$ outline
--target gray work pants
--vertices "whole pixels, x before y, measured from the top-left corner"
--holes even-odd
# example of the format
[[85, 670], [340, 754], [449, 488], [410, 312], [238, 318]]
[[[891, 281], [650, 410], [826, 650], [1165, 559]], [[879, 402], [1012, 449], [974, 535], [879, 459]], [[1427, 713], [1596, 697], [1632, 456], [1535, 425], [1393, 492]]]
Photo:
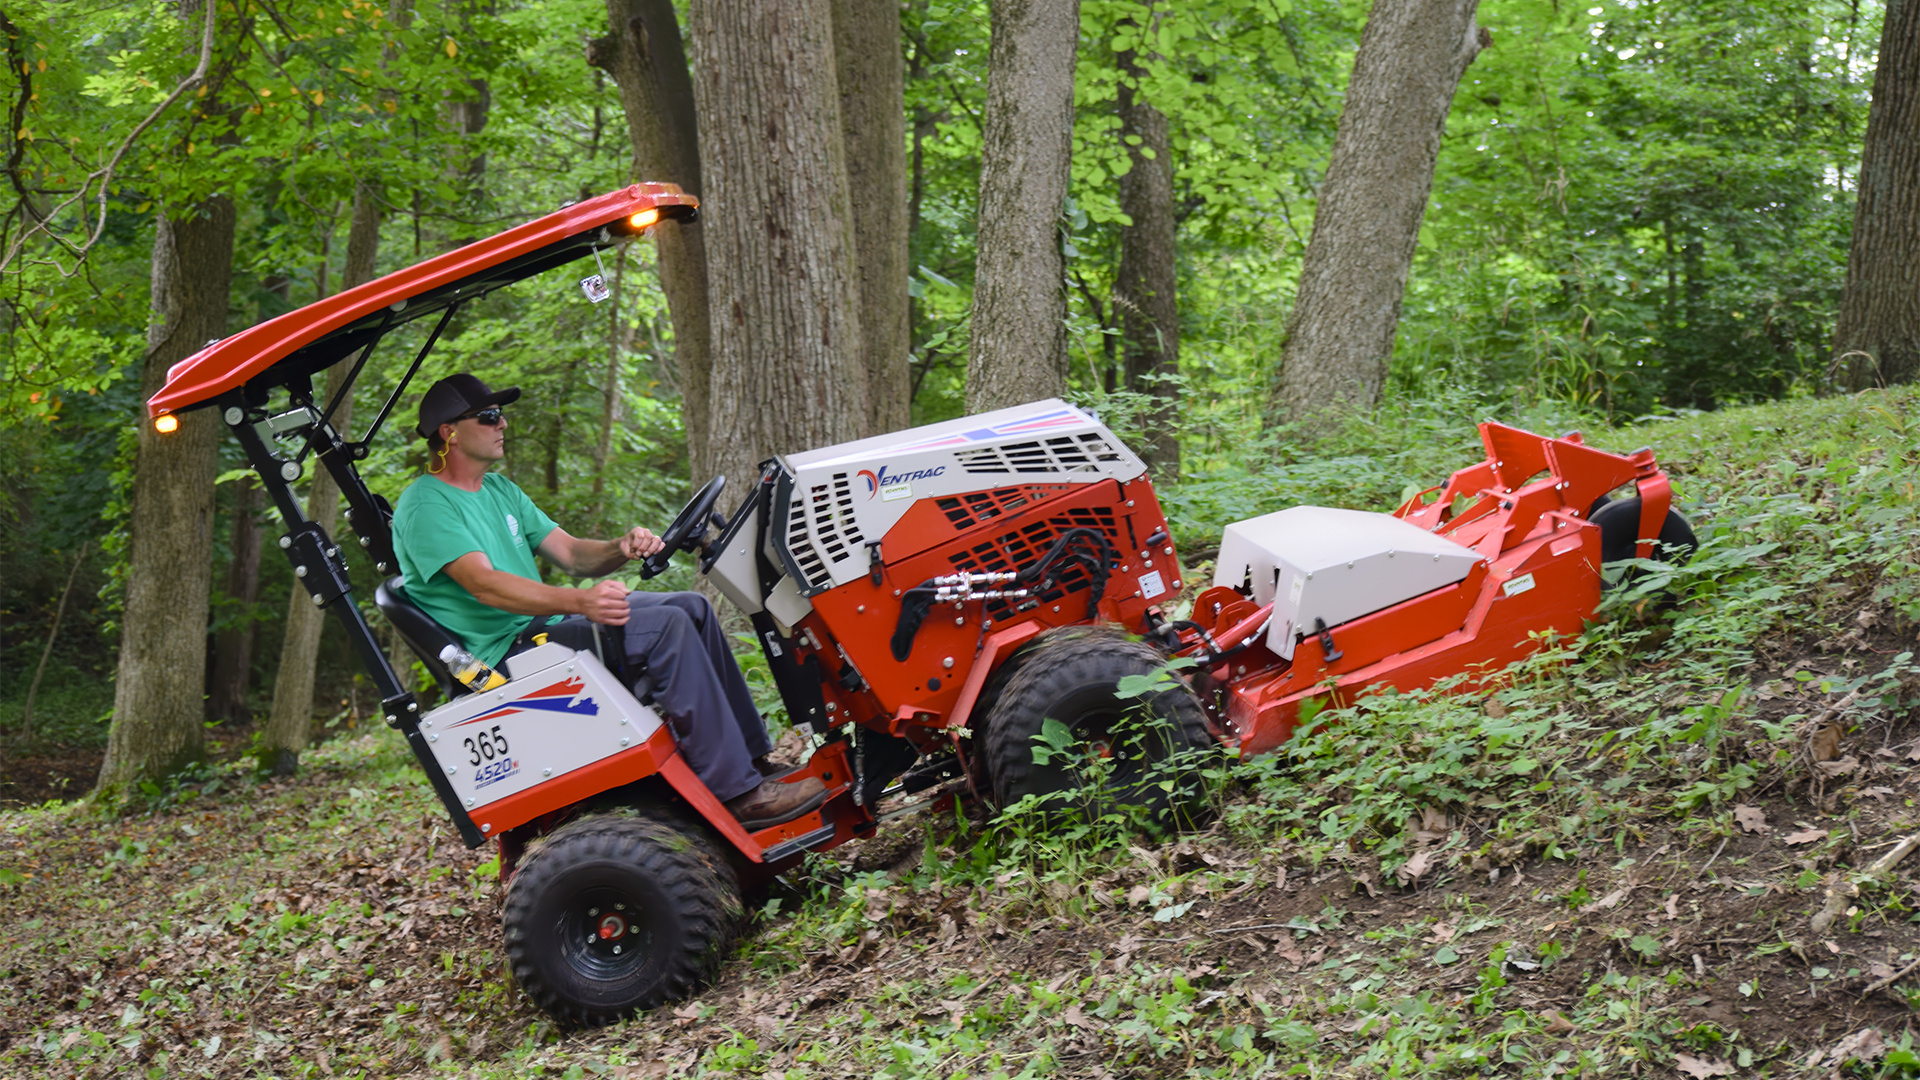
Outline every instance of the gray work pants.
[[724, 801], [754, 790], [763, 780], [752, 759], [770, 752], [771, 741], [710, 602], [701, 594], [690, 592], [665, 593], [634, 591], [627, 595], [630, 615], [625, 627], [597, 627], [582, 616], [569, 616], [554, 624], [538, 617], [516, 640], [509, 655], [530, 647], [533, 635], [543, 633], [552, 641], [578, 650], [593, 650], [595, 630], [602, 631], [602, 643], [621, 643], [629, 669], [636, 671], [644, 663], [654, 703], [667, 719], [686, 763], [716, 797]]

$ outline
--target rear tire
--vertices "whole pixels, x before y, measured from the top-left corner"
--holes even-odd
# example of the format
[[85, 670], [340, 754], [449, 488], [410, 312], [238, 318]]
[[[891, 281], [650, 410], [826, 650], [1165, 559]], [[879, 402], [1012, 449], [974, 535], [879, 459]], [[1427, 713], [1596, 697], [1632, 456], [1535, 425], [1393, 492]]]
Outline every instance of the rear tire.
[[565, 825], [529, 854], [511, 881], [502, 917], [508, 962], [514, 979], [539, 1008], [564, 1023], [602, 1025], [698, 992], [708, 984], [728, 951], [742, 915], [738, 886], [709, 843], [687, 824], [639, 816], [594, 815]]
[[[1131, 698], [1118, 694], [1120, 681], [1130, 676], [1152, 676], [1165, 670], [1166, 659], [1150, 647], [1111, 631], [1073, 630], [1054, 633], [1025, 658], [986, 717], [985, 758], [996, 801], [1005, 808], [1032, 794], [1063, 810], [1076, 809], [1093, 819], [1125, 806], [1142, 807], [1153, 821], [1169, 826], [1190, 823], [1206, 805], [1201, 765], [1213, 745], [1201, 704], [1183, 680], [1173, 676], [1171, 684]], [[1049, 717], [1065, 725], [1083, 753], [1051, 756], [1044, 764], [1034, 760], [1034, 742]]]
[[[1637, 496], [1616, 501], [1604, 500], [1592, 509], [1588, 519], [1601, 531], [1601, 558], [1604, 565], [1631, 559], [1636, 556], [1642, 500]], [[1651, 556], [1654, 560], [1684, 563], [1698, 547], [1698, 541], [1690, 525], [1678, 511], [1670, 508], [1663, 522]]]

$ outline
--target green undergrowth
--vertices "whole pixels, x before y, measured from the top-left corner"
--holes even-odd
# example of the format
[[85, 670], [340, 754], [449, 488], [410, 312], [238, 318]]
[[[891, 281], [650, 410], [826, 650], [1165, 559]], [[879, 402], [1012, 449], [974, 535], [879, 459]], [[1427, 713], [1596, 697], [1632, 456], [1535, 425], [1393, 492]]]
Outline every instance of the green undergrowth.
[[[1905, 771], [1920, 741], [1910, 722], [1919, 691], [1920, 425], [1912, 392], [1786, 403], [1587, 434], [1615, 449], [1653, 444], [1702, 543], [1687, 564], [1645, 563], [1609, 591], [1598, 623], [1472, 694], [1384, 694], [1314, 718], [1310, 731], [1263, 759], [1205, 764], [1209, 815], [1197, 830], [1157, 836], [1118, 814], [1088, 823], [1031, 811], [924, 816], [818, 858], [752, 902], [754, 921], [718, 983], [695, 999], [599, 1032], [558, 1031], [512, 990], [502, 971], [491, 851], [461, 848], [399, 742], [382, 732], [327, 743], [293, 782], [217, 766], [121, 819], [82, 804], [0, 815], [0, 1076], [941, 1077], [1920, 1076], [1907, 999], [1859, 997], [1867, 980], [1920, 958], [1920, 886], [1911, 875], [1862, 882], [1857, 869], [1920, 819]], [[1367, 475], [1376, 508], [1439, 476], [1413, 451]], [[1830, 935], [1806, 930], [1828, 887], [1859, 886]], [[1835, 755], [1815, 761], [1812, 720], [1839, 704]], [[1846, 1049], [1842, 1036], [1869, 1026], [1879, 1043]], [[1454, 446], [1441, 473], [1471, 459]]]

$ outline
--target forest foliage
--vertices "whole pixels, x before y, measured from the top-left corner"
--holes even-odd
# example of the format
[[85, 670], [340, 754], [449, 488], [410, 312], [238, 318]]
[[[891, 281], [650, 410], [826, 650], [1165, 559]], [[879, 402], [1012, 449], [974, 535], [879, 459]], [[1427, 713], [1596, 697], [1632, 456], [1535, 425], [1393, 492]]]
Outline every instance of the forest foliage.
[[[210, 52], [207, 81], [160, 108], [200, 59], [172, 4], [13, 0], [5, 5], [5, 183], [0, 204], [0, 668], [31, 672], [81, 542], [91, 541], [50, 669], [51, 723], [62, 736], [97, 740], [115, 638], [115, 580], [138, 392], [156, 214], [221, 192], [240, 209], [230, 330], [269, 318], [336, 289], [355, 184], [374, 184], [384, 201], [383, 273], [631, 179], [618, 88], [583, 60], [584, 43], [608, 30], [599, 0], [296, 4], [218, 0], [238, 28]], [[1386, 402], [1352, 444], [1388, 458], [1425, 439], [1458, 445], [1482, 415], [1623, 420], [1824, 391], [1882, 9], [1878, 2], [1514, 2], [1480, 10], [1491, 37], [1455, 97], [1402, 317]], [[1115, 105], [1123, 78], [1170, 119], [1178, 227], [1184, 484], [1164, 493], [1191, 545], [1238, 511], [1305, 484], [1311, 447], [1260, 422], [1366, 6], [1325, 0], [1206, 0], [1156, 9], [1135, 0], [1082, 0], [1071, 196], [1060, 226], [1067, 266], [1072, 393], [1128, 436], [1141, 402], [1117, 386], [1118, 175], [1127, 168]], [[643, 241], [604, 261], [617, 299], [597, 308], [580, 300], [577, 265], [492, 297], [455, 321], [432, 364], [528, 391], [514, 412], [508, 472], [578, 533], [664, 519], [685, 495], [688, 470], [671, 331]], [[956, 416], [963, 403], [988, 34], [984, 1], [910, 0], [902, 6], [911, 219], [913, 419]], [[256, 600], [215, 597], [215, 622], [258, 621], [268, 668], [290, 577], [271, 556]], [[391, 498], [419, 466], [419, 450], [392, 424], [362, 471]], [[420, 343], [388, 340], [355, 411], [369, 417]], [[599, 463], [597, 443], [609, 376], [618, 413], [610, 457]], [[240, 459], [227, 445], [221, 514], [232, 514]], [[12, 725], [24, 688], [13, 678], [0, 693], [0, 726]]]

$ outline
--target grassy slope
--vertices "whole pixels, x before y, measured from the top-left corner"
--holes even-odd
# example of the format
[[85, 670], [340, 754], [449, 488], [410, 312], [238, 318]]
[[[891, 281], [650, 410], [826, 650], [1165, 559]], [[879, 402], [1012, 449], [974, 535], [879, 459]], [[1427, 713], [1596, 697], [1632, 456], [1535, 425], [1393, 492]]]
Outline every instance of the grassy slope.
[[[1285, 753], [1242, 766], [1211, 832], [1160, 844], [1104, 833], [1033, 835], [1014, 825], [989, 838], [971, 823], [921, 822], [841, 851], [773, 900], [710, 993], [602, 1033], [557, 1033], [503, 982], [491, 867], [455, 842], [395, 739], [377, 734], [327, 745], [298, 781], [264, 783], [230, 772], [141, 816], [111, 821], [82, 805], [0, 815], [0, 1076], [588, 1075], [985, 1076], [1525, 1075], [1702, 1075], [1722, 1061], [1744, 1076], [1829, 1076], [1828, 1051], [1849, 1032], [1873, 1026], [1891, 1051], [1853, 1075], [1903, 1074], [1911, 1000], [1899, 989], [1862, 998], [1865, 984], [1920, 957], [1920, 858], [1863, 892], [1824, 936], [1808, 928], [1825, 892], [1916, 825], [1909, 758], [1920, 758], [1911, 649], [1920, 612], [1915, 494], [1920, 395], [1901, 393], [1745, 409], [1589, 438], [1603, 446], [1655, 445], [1707, 541], [1693, 565], [1661, 582], [1685, 598], [1670, 612], [1628, 589], [1567, 665], [1537, 663], [1491, 699], [1380, 699]], [[1815, 765], [1805, 719], [1855, 689], [1832, 760]], [[1423, 453], [1369, 464], [1371, 498], [1436, 474]], [[1338, 488], [1337, 470], [1276, 475], [1272, 487]], [[1197, 513], [1218, 500], [1198, 485], [1170, 501]]]

